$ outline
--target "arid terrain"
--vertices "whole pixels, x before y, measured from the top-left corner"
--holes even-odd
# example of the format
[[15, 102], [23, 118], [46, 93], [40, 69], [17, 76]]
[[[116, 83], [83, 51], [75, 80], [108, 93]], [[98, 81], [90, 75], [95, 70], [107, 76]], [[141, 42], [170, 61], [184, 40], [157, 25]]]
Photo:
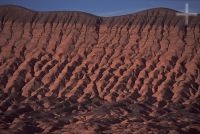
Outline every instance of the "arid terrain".
[[97, 133], [134, 134], [200, 134], [200, 15], [189, 18], [189, 25], [185, 26], [184, 17], [177, 17], [174, 10], [162, 8], [157, 8], [123, 16], [109, 17], [102, 17], [80, 12], [38, 12], [14, 6], [0, 6], [0, 134], [24, 134], [45, 133], [62, 134], [60, 133], [89, 134]]

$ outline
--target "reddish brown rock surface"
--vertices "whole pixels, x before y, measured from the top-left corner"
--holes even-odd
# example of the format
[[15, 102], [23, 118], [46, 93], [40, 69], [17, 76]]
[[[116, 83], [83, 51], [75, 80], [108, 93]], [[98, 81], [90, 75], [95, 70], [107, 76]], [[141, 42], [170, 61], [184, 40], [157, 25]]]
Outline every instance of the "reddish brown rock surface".
[[0, 128], [1, 133], [73, 133], [168, 133], [172, 134], [181, 133], [200, 133], [200, 16], [190, 18], [189, 26], [184, 26], [184, 17], [176, 17], [176, 11], [161, 8], [149, 10], [133, 14], [116, 17], [99, 17], [84, 13], [78, 12], [35, 12], [22, 8], [11, 6], [1, 6], [0, 11]]

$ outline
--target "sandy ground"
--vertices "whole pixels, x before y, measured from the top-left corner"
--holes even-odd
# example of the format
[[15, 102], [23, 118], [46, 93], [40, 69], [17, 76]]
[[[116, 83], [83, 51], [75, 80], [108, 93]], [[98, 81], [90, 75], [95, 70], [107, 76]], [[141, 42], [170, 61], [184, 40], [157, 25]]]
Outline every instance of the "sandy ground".
[[189, 26], [184, 26], [184, 18], [176, 17], [176, 12], [172, 10], [160, 8], [123, 16], [105, 18], [79, 12], [35, 12], [22, 8], [11, 6], [0, 6], [0, 133], [4, 134], [21, 133], [25, 134], [42, 133], [52, 133], [56, 134], [65, 133], [86, 133], [90, 134], [97, 133], [109, 133], [164, 134], [200, 134], [200, 16], [190, 18]]

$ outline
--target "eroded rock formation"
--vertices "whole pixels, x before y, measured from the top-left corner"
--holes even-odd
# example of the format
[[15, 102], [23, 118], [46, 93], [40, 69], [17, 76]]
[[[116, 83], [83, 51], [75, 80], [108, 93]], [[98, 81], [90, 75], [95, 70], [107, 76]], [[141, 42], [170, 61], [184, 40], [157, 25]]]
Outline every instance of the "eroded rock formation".
[[162, 8], [159, 8], [128, 15], [116, 17], [101, 17], [79, 12], [36, 12], [18, 7], [8, 6], [1, 6], [0, 9], [0, 124], [0, 132], [5, 133], [70, 133], [74, 132], [89, 133], [152, 133], [200, 133], [200, 20], [200, 16], [190, 17], [190, 21], [188, 26], [184, 26], [184, 18], [176, 17], [176, 11]]

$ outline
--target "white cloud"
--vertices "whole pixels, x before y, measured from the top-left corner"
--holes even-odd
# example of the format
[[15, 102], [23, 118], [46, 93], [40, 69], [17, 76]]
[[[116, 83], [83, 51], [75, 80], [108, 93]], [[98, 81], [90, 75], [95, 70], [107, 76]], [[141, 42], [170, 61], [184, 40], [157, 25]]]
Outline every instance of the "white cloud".
[[132, 9], [131, 11], [131, 9], [123, 10], [119, 10], [107, 12], [97, 13], [98, 15], [107, 17], [112, 16], [124, 15], [132, 13], [141, 11], [146, 10], [145, 8], [141, 8], [136, 10]]
[[[131, 12], [131, 10], [118, 10], [114, 11], [106, 12], [98, 13], [98, 15], [103, 16], [114, 16], [126, 14]], [[132, 10], [132, 12], [133, 12], [133, 11]]]

